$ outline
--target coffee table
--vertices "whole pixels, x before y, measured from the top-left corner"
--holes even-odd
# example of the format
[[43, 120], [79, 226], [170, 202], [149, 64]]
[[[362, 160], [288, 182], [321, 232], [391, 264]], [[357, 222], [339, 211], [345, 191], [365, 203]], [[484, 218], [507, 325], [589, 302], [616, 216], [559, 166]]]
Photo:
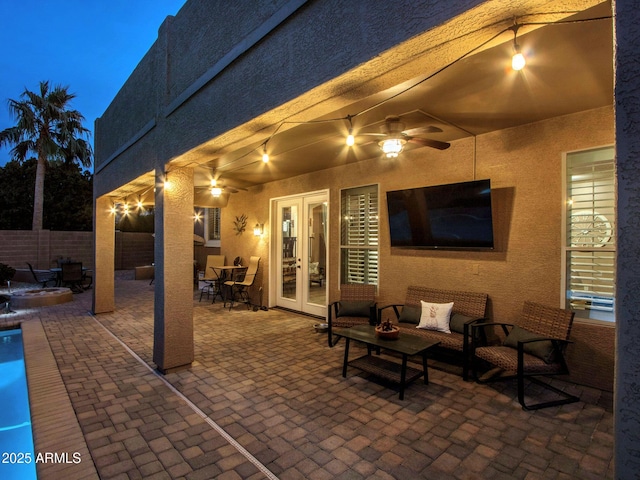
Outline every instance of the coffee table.
[[[349, 328], [334, 329], [332, 334], [346, 338], [344, 356], [343, 371], [342, 376], [346, 378], [347, 367], [351, 366], [376, 376], [400, 384], [399, 400], [403, 400], [405, 386], [420, 377], [424, 376], [424, 383], [428, 385], [427, 351], [441, 342], [435, 341], [430, 341], [413, 335], [400, 333], [397, 339], [391, 340], [378, 338], [375, 334], [375, 327], [368, 325], [359, 325]], [[368, 354], [352, 360], [348, 360], [350, 340], [358, 341], [367, 344]], [[373, 346], [377, 349], [381, 348], [402, 354], [402, 364], [372, 354]], [[408, 356], [422, 354], [423, 370], [407, 366]]]

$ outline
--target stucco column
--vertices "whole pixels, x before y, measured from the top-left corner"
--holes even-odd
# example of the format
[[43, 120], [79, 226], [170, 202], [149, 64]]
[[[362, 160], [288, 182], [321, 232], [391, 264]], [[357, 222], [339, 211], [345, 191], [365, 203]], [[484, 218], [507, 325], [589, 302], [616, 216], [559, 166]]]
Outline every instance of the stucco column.
[[115, 225], [114, 215], [111, 210], [112, 205], [110, 197], [104, 196], [95, 199], [94, 222], [94, 258], [92, 311], [94, 314], [110, 312], [114, 311], [114, 279]]
[[154, 347], [153, 360], [160, 372], [165, 373], [190, 366], [194, 358], [193, 331], [193, 204], [194, 189], [192, 169], [185, 168], [171, 171], [165, 175], [162, 171], [156, 170], [155, 214], [155, 294], [154, 317]]
[[617, 479], [637, 478], [640, 467], [640, 298], [640, 262], [638, 256], [640, 249], [640, 134], [639, 130], [640, 120], [640, 63], [636, 60], [640, 46], [640, 26], [638, 22], [638, 2], [618, 0], [615, 4], [615, 107], [617, 171], [617, 214], [616, 325], [615, 383], [614, 387], [615, 475]]

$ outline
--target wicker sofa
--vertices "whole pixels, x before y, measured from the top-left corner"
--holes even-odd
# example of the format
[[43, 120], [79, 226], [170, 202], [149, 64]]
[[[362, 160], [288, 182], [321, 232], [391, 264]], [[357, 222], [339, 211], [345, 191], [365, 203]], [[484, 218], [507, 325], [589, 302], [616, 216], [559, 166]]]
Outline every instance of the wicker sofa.
[[[440, 342], [439, 349], [443, 349], [457, 357], [462, 357], [463, 371], [463, 379], [468, 381], [471, 349], [471, 324], [485, 320], [488, 295], [484, 293], [435, 289], [422, 286], [408, 286], [404, 304], [390, 304], [378, 308], [378, 323], [389, 319], [401, 329], [400, 335], [414, 335]], [[418, 328], [422, 306], [421, 301], [437, 304], [444, 304], [453, 302], [449, 326], [451, 333], [447, 333], [440, 331]]]

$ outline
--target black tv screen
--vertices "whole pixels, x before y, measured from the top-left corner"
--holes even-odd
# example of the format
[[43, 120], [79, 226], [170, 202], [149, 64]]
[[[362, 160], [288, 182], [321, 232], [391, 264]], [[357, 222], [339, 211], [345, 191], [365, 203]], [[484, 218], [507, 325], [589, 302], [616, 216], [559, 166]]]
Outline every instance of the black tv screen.
[[391, 247], [435, 249], [492, 249], [494, 245], [490, 179], [392, 191], [387, 191], [387, 201]]

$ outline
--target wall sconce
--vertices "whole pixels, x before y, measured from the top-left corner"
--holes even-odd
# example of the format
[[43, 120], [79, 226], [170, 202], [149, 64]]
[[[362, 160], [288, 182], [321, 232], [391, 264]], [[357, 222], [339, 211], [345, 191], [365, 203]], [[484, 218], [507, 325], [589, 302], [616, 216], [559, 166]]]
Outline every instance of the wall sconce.
[[264, 231], [264, 224], [259, 224], [257, 223], [254, 228], [254, 235], [257, 236], [262, 236]]

